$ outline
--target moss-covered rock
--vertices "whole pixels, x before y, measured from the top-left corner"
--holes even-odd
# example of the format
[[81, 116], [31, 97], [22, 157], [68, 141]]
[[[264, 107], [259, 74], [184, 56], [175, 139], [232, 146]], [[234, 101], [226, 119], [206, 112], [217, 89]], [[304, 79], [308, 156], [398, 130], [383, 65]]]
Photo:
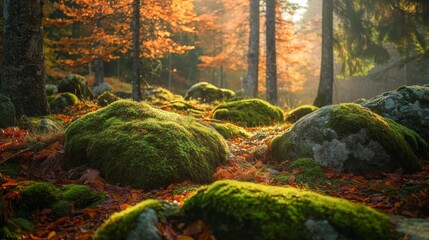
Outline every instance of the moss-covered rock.
[[272, 140], [269, 150], [268, 155], [275, 159], [282, 160], [298, 159], [305, 157], [310, 157], [323, 166], [329, 167], [337, 171], [361, 174], [376, 172], [387, 172], [402, 168], [411, 172], [421, 170], [421, 164], [413, 150], [404, 138], [403, 133], [390, 125], [384, 118], [357, 104], [342, 104], [327, 106], [322, 108], [297, 121], [291, 128], [281, 135]]
[[173, 94], [172, 92], [164, 88], [160, 87], [156, 87], [154, 88], [150, 88], [145, 90], [143, 94], [143, 100], [147, 101], [155, 105], [164, 104], [167, 102], [169, 102], [177, 100], [183, 100], [183, 96]]
[[64, 111], [65, 108], [70, 107], [76, 105], [80, 102], [77, 96], [73, 94], [68, 92], [63, 92], [65, 93], [60, 93], [52, 95], [48, 97], [48, 101], [50, 108], [52, 112], [60, 112]]
[[383, 93], [375, 97], [360, 103], [363, 106], [367, 107], [379, 115], [392, 119], [396, 122], [413, 130], [423, 137], [427, 143], [429, 140], [429, 121], [427, 116], [429, 116], [429, 86], [401, 86], [395, 91], [391, 91]]
[[104, 82], [94, 87], [93, 90], [94, 96], [97, 97], [106, 92], [110, 92], [112, 91], [112, 87], [106, 82]]
[[286, 114], [286, 116], [285, 120], [289, 122], [294, 123], [300, 119], [301, 118], [317, 110], [318, 108], [318, 107], [310, 105], [305, 105], [301, 106], [292, 110]]
[[243, 137], [245, 138], [250, 136], [250, 133], [249, 133], [244, 129], [243, 128], [233, 124], [229, 123], [212, 121], [212, 122], [207, 123], [209, 124], [215, 128], [225, 139], [230, 139]]
[[97, 103], [99, 106], [103, 106], [103, 107], [108, 105], [114, 102], [119, 100], [120, 98], [118, 97], [114, 94], [110, 92], [105, 92], [103, 93], [97, 97]]
[[53, 216], [58, 218], [61, 217], [68, 216], [71, 214], [72, 206], [70, 202], [65, 200], [60, 200], [55, 202], [50, 206], [50, 210], [51, 208]]
[[104, 196], [102, 193], [100, 193], [85, 185], [76, 185], [72, 184], [64, 188], [62, 194], [63, 194], [63, 198], [68, 201], [73, 203], [75, 207], [79, 209], [89, 207], [94, 205], [98, 203], [102, 200], [103, 200]]
[[[323, 171], [320, 165], [311, 158], [301, 158], [286, 164], [288, 170], [288, 174], [282, 174], [275, 176], [275, 179], [289, 184], [290, 178], [293, 174], [294, 178], [294, 183], [301, 184], [307, 184], [310, 186], [317, 186], [326, 182], [327, 176]], [[293, 173], [297, 170], [297, 173], [295, 174]]]
[[307, 191], [291, 188], [274, 187], [228, 180], [229, 181], [220, 181], [198, 191], [197, 194], [186, 200], [183, 207], [186, 213], [204, 221], [209, 224], [215, 235], [219, 239], [347, 239], [398, 239], [389, 217], [363, 205], [355, 204], [345, 200], [326, 196]]
[[1, 94], [0, 95], [0, 128], [6, 128], [15, 125], [16, 121], [15, 116], [15, 109], [14, 105], [11, 100], [7, 97]]
[[50, 96], [54, 94], [58, 93], [58, 87], [56, 85], [50, 84], [46, 84], [45, 87], [45, 91], [47, 96]]
[[193, 99], [199, 100], [203, 102], [212, 102], [218, 100], [225, 100], [230, 98], [234, 96], [235, 94], [232, 90], [221, 88], [219, 88], [207, 82], [200, 82], [195, 84], [186, 92], [185, 97], [186, 100]]
[[35, 210], [40, 209], [46, 208], [50, 206], [61, 198], [61, 194], [60, 189], [52, 184], [44, 182], [32, 182], [27, 186], [20, 188], [20, 198], [18, 202], [19, 209], [24, 211], [28, 211], [30, 212]]
[[138, 103], [127, 100], [120, 100], [104, 108], [89, 114], [72, 123], [66, 130], [65, 139], [65, 150], [69, 161], [68, 166], [87, 165], [99, 169], [104, 178], [113, 183], [127, 184], [146, 189], [150, 189], [189, 179], [195, 182], [202, 183], [210, 182], [213, 173], [218, 165], [227, 161], [228, 149], [224, 139], [214, 130], [193, 118], [187, 117], [153, 108], [144, 103]]
[[63, 121], [54, 117], [50, 115], [42, 117], [29, 117], [23, 116], [19, 119], [18, 124], [19, 127], [38, 134], [42, 133], [55, 132], [62, 131], [64, 128]]
[[80, 75], [76, 74], [69, 74], [59, 83], [58, 88], [58, 92], [60, 93], [64, 93], [66, 92], [71, 93], [75, 95], [80, 99], [82, 100], [87, 99], [93, 99], [94, 95], [92, 91], [88, 86], [86, 78]]
[[283, 122], [284, 117], [282, 109], [276, 106], [272, 105], [265, 101], [260, 99], [247, 99], [243, 100], [235, 101], [221, 104], [213, 110], [213, 119], [224, 120], [229, 121], [241, 126], [252, 127], [269, 125], [275, 123]]
[[[164, 201], [154, 200], [147, 200], [118, 213], [114, 214], [107, 219], [97, 231], [94, 236], [94, 239], [99, 240], [104, 240], [115, 239], [119, 240], [126, 239], [158, 239], [157, 236], [161, 239], [156, 227], [157, 219], [165, 219], [171, 216], [177, 215], [179, 212], [178, 206]], [[152, 238], [147, 235], [151, 234]], [[150, 217], [147, 216], [149, 213]]]

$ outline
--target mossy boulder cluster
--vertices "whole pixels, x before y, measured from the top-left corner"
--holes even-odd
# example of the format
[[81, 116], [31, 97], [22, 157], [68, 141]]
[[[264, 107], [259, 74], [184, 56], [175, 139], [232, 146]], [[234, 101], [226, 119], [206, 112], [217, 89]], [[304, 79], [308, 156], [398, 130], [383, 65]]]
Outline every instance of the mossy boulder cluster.
[[114, 102], [119, 100], [120, 98], [118, 97], [114, 94], [108, 91], [103, 93], [97, 97], [97, 103], [99, 106], [103, 106], [103, 107], [108, 105]]
[[66, 93], [64, 92], [72, 93], [82, 100], [87, 99], [93, 99], [94, 95], [92, 91], [88, 86], [86, 78], [80, 75], [76, 74], [69, 74], [59, 83], [58, 88], [58, 93]]
[[240, 126], [251, 127], [262, 126], [266, 126], [272, 124], [283, 122], [284, 118], [282, 109], [276, 106], [272, 105], [265, 101], [260, 99], [245, 99], [243, 100], [234, 101], [221, 104], [213, 110], [213, 118], [215, 119], [229, 121]]
[[27, 185], [18, 187], [20, 194], [20, 198], [14, 205], [17, 210], [23, 213], [30, 213], [36, 210], [41, 210], [45, 208], [50, 208], [57, 217], [66, 215], [70, 212], [72, 208], [77, 209], [81, 209], [93, 206], [98, 203], [104, 198], [104, 194], [100, 193], [85, 185], [70, 185], [64, 188], [59, 188], [52, 184], [45, 182], [31, 182]]
[[380, 115], [384, 117], [390, 118], [399, 123], [413, 130], [418, 133], [429, 143], [429, 85], [424, 86], [403, 86], [394, 91], [386, 92], [368, 100], [364, 101], [360, 104], [370, 109]]
[[286, 116], [285, 120], [289, 122], [294, 123], [300, 119], [301, 118], [317, 110], [318, 108], [318, 107], [310, 105], [305, 105], [301, 106], [292, 110], [286, 114]]
[[212, 102], [218, 100], [218, 101], [222, 100], [226, 100], [233, 97], [235, 94], [232, 90], [221, 88], [219, 88], [209, 83], [205, 82], [199, 82], [188, 89], [185, 95], [185, 100], [194, 99], [204, 102]]
[[15, 107], [11, 100], [7, 97], [1, 94], [0, 95], [0, 128], [6, 128], [15, 125], [16, 121], [15, 116]]
[[74, 122], [66, 129], [65, 138], [65, 148], [69, 167], [84, 165], [97, 168], [105, 179], [112, 183], [118, 183], [144, 189], [152, 189], [189, 179], [198, 183], [207, 183], [212, 181], [212, 175], [218, 165], [227, 161], [229, 151], [225, 141], [221, 135], [195, 118], [187, 117], [153, 108], [144, 103], [138, 103], [127, 100], [119, 100], [104, 108], [86, 115]]
[[78, 97], [72, 93], [68, 92], [62, 92], [64, 93], [60, 93], [54, 94], [52, 95], [47, 98], [51, 111], [55, 113], [59, 113], [63, 112], [65, 108], [77, 105], [80, 101]]
[[[398, 239], [398, 235], [389, 217], [363, 205], [352, 203], [348, 201], [294, 188], [275, 187], [229, 180], [224, 180], [200, 189], [184, 203], [181, 215], [190, 220], [202, 220], [209, 225], [217, 239], [256, 239], [260, 240], [283, 239]], [[156, 227], [157, 221], [168, 220], [180, 216], [179, 207], [156, 200], [147, 200], [137, 205], [113, 215], [96, 231], [95, 239], [162, 239]]]
[[358, 174], [363, 174], [379, 172], [390, 172], [400, 168], [413, 172], [421, 169], [421, 164], [418, 158], [420, 154], [426, 152], [428, 147], [425, 141], [414, 132], [390, 120], [384, 118], [357, 104], [342, 104], [327, 106], [322, 108], [297, 121], [293, 126], [281, 135], [273, 139], [268, 152], [269, 157], [282, 161], [290, 159], [294, 160], [305, 157], [313, 158], [319, 164], [341, 172], [350, 172]]

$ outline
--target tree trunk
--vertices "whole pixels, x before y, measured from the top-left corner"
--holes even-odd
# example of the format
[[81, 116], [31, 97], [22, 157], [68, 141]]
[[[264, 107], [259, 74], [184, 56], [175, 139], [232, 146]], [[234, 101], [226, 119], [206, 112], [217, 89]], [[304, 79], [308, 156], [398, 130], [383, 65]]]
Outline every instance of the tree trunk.
[[249, 22], [250, 26], [249, 42], [248, 55], [248, 68], [247, 75], [245, 79], [243, 84], [246, 95], [250, 97], [256, 97], [258, 92], [258, 76], [259, 70], [258, 72], [259, 56], [259, 29], [260, 25], [259, 12], [259, 0], [250, 0], [250, 18]]
[[94, 60], [95, 73], [94, 82], [94, 86], [97, 86], [103, 83], [104, 81], [104, 60], [101, 58], [99, 58]]
[[314, 105], [320, 107], [333, 104], [333, 91], [334, 69], [333, 40], [333, 0], [323, 0], [322, 27], [322, 56], [320, 78], [319, 86], [317, 96], [314, 102]]
[[133, 69], [132, 92], [132, 97], [134, 101], [141, 101], [142, 97], [140, 85], [140, 0], [133, 0], [133, 24], [132, 28], [133, 34]]
[[18, 115], [37, 116], [47, 115], [49, 112], [46, 97], [44, 80], [45, 76], [43, 50], [43, 29], [42, 25], [43, 11], [43, 0], [4, 0], [4, 77], [1, 83], [1, 92], [12, 99]]
[[272, 104], [277, 104], [277, 77], [276, 54], [276, 50], [275, 27], [275, 12], [276, 0], [266, 0], [266, 52], [267, 50], [266, 59], [266, 88], [267, 100]]

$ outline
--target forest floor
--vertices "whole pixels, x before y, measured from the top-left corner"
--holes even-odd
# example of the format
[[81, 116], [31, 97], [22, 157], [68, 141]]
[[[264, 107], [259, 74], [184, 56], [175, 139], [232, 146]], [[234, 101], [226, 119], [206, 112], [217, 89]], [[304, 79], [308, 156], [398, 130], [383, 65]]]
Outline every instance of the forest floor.
[[[26, 130], [15, 128], [10, 128], [0, 131], [0, 179], [1, 191], [4, 201], [9, 202], [19, 197], [19, 193], [13, 189], [23, 181], [33, 180], [44, 181], [64, 186], [71, 184], [85, 184], [105, 193], [106, 199], [96, 207], [73, 211], [71, 216], [56, 218], [52, 217], [50, 208], [31, 214], [35, 224], [34, 230], [24, 235], [22, 239], [90, 239], [96, 230], [112, 213], [120, 211], [145, 199], [154, 198], [164, 199], [182, 204], [199, 185], [187, 181], [171, 184], [167, 187], [149, 191], [122, 186], [108, 184], [100, 176], [96, 169], [77, 168], [69, 170], [64, 170], [61, 163], [65, 157], [63, 146], [64, 134], [36, 135]], [[277, 186], [289, 186], [306, 189], [364, 204], [387, 214], [416, 218], [429, 219], [429, 161], [423, 160], [423, 170], [417, 173], [408, 174], [400, 172], [380, 174], [366, 177], [334, 172], [327, 169], [322, 169], [327, 178], [322, 181], [307, 180], [298, 177], [305, 169], [300, 168], [291, 170], [285, 163], [268, 162], [263, 153], [271, 139], [291, 125], [245, 129], [253, 134], [248, 138], [240, 138], [228, 140], [231, 155], [229, 163], [218, 167], [213, 176], [213, 180], [228, 179], [233, 179]], [[192, 232], [195, 237], [199, 231], [199, 239], [211, 239], [210, 233], [201, 221], [192, 224], [174, 223], [164, 223], [160, 228], [166, 239], [193, 239], [184, 237], [183, 232]], [[88, 112], [94, 111], [97, 107], [89, 102], [71, 109], [65, 114], [58, 114], [54, 116], [62, 119], [66, 124]]]

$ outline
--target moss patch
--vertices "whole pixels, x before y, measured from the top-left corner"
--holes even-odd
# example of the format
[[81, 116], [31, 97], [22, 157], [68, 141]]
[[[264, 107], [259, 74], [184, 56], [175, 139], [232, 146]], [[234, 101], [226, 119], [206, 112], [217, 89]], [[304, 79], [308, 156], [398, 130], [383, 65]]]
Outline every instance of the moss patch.
[[128, 233], [132, 231], [136, 226], [139, 215], [149, 208], [155, 210], [160, 218], [166, 218], [179, 212], [178, 206], [157, 200], [147, 200], [140, 203], [121, 212], [115, 213], [107, 219], [97, 231], [94, 236], [94, 239], [98, 240], [107, 239], [105, 240], [114, 239], [127, 239]]
[[241, 126], [252, 127], [269, 125], [275, 123], [283, 122], [283, 111], [278, 107], [274, 106], [263, 100], [257, 99], [246, 99], [237, 101], [224, 103], [216, 107], [213, 111], [213, 119], [224, 120], [229, 121]]
[[327, 179], [327, 177], [318, 163], [317, 163], [311, 158], [301, 158], [291, 162], [286, 165], [288, 168], [288, 173], [283, 175], [283, 174], [275, 177], [276, 180], [288, 183], [290, 178], [295, 171], [299, 172], [294, 175], [295, 179], [295, 183], [302, 185], [307, 184], [310, 186], [316, 186], [323, 185]]
[[390, 154], [393, 160], [391, 165], [399, 165], [408, 171], [417, 171], [421, 170], [421, 164], [414, 153], [412, 149], [403, 136], [403, 130], [397, 131], [400, 128], [396, 125], [391, 125], [382, 117], [372, 112], [368, 109], [357, 104], [341, 104], [333, 110], [330, 120], [330, 124], [333, 129], [335, 129], [339, 136], [340, 137], [353, 133], [357, 133], [362, 129], [366, 129], [367, 134], [373, 139], [377, 140]]
[[66, 93], [64, 92], [72, 93], [82, 100], [87, 99], [93, 99], [94, 95], [92, 91], [88, 86], [86, 78], [80, 75], [76, 74], [70, 74], [64, 78], [60, 83], [58, 86], [58, 92], [61, 93]]
[[191, 117], [187, 117], [153, 108], [144, 103], [138, 103], [127, 100], [120, 100], [104, 108], [80, 118], [67, 128], [65, 136], [65, 148], [69, 161], [68, 166], [78, 166], [86, 164], [99, 169], [105, 179], [111, 182], [126, 184], [146, 189], [150, 189], [189, 179], [194, 182], [203, 183], [211, 182], [211, 177], [218, 164], [226, 162], [229, 152], [224, 139], [217, 132]]
[[71, 93], [67, 92], [63, 93], [60, 93], [49, 96], [47, 100], [48, 100], [49, 105], [52, 112], [61, 112], [67, 107], [73, 106], [78, 104], [80, 102], [77, 96]]
[[309, 114], [317, 110], [318, 108], [318, 107], [310, 105], [305, 105], [301, 106], [292, 110], [286, 114], [286, 118], [285, 120], [289, 122], [294, 123], [304, 116]]
[[49, 183], [43, 182], [33, 182], [26, 186], [20, 190], [21, 194], [18, 204], [20, 210], [28, 211], [30, 212], [39, 209], [47, 208], [52, 204], [57, 201], [61, 198], [61, 194], [60, 189], [53, 185]]
[[218, 100], [225, 100], [230, 98], [234, 96], [235, 94], [232, 90], [221, 88], [219, 88], [209, 83], [205, 82], [201, 82], [194, 85], [186, 92], [185, 96], [185, 100], [194, 99], [204, 102], [212, 102]]
[[388, 216], [360, 204], [354, 204], [345, 200], [326, 196], [307, 191], [291, 188], [273, 187], [234, 181], [220, 181], [202, 189], [195, 195], [187, 200], [183, 207], [185, 212], [205, 221], [210, 225], [218, 239], [311, 239], [311, 235], [305, 223], [311, 220], [325, 220], [340, 234], [352, 239], [398, 239]]
[[218, 122], [210, 122], [209, 124], [215, 128], [225, 139], [242, 138], [246, 138], [250, 136], [250, 133], [249, 133], [244, 129], [243, 128], [230, 123]]
[[103, 200], [105, 196], [102, 194], [85, 185], [76, 185], [72, 184], [65, 187], [62, 194], [63, 194], [63, 198], [67, 200], [68, 201], [73, 203], [75, 207], [80, 209], [92, 206], [98, 203]]
[[119, 100], [120, 98], [118, 97], [114, 94], [110, 92], [105, 92], [103, 93], [97, 97], [97, 103], [99, 106], [103, 106], [103, 107], [108, 105], [114, 102]]
[[52, 204], [50, 207], [53, 212], [53, 215], [58, 218], [60, 217], [69, 216], [71, 213], [72, 206], [70, 202], [64, 200], [60, 200]]

